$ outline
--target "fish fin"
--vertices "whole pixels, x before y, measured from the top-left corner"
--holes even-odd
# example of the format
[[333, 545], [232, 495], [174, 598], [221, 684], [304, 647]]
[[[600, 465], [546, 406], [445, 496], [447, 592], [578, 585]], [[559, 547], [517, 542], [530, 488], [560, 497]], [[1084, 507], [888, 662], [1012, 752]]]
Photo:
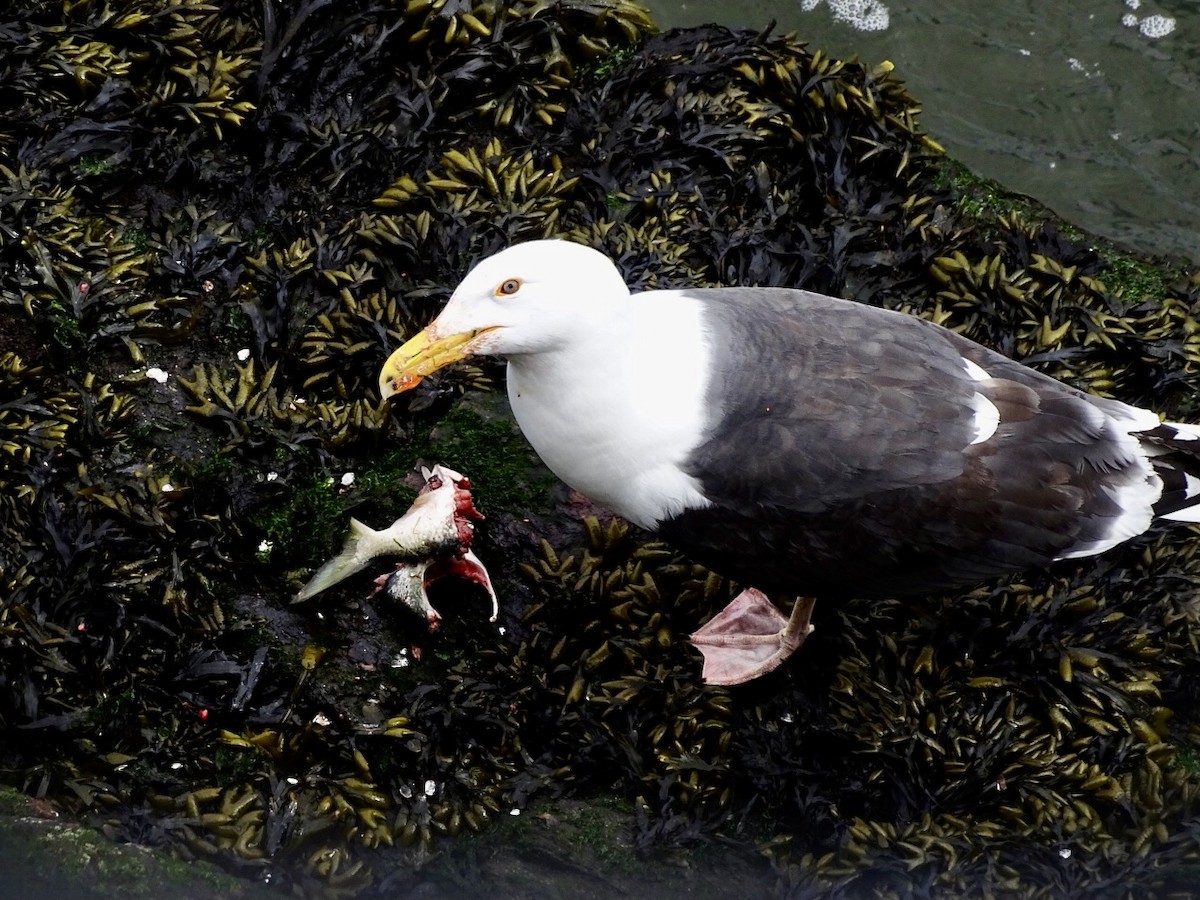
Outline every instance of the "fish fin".
[[352, 517], [350, 521], [350, 528], [342, 549], [338, 554], [323, 565], [298, 592], [295, 599], [299, 603], [325, 590], [366, 567], [371, 560], [380, 554], [370, 546], [370, 538], [379, 533]]
[[472, 579], [483, 586], [489, 595], [492, 603], [492, 614], [489, 621], [494, 622], [498, 619], [499, 605], [497, 596], [491, 581], [490, 576], [482, 562], [473, 551], [467, 550], [462, 557], [472, 566]]
[[427, 571], [426, 585], [432, 584], [440, 580], [451, 576], [461, 578], [481, 586], [488, 593], [492, 606], [492, 613], [488, 621], [495, 622], [498, 617], [499, 607], [498, 598], [488, 572], [479, 557], [468, 549], [459, 556], [434, 560]]

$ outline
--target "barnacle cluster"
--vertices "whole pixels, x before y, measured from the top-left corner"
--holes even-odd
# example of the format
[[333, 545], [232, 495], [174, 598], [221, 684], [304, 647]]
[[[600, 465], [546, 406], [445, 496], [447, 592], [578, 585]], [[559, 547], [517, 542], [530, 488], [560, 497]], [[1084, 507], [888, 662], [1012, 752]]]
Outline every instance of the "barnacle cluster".
[[[1093, 246], [1030, 206], [999, 213], [940, 154], [891, 65], [838, 62], [790, 37], [705, 27], [657, 35], [644, 9], [623, 0], [352, 0], [342, 3], [23, 1], [0, 35], [0, 776], [100, 822], [112, 834], [348, 897], [402, 861], [416, 875], [432, 847], [552, 795], [624, 797], [635, 805], [630, 828], [640, 845], [698, 842], [713, 834], [762, 846], [794, 892], [954, 893], [983, 882], [1019, 895], [1104, 891], [1130, 881], [1165, 894], [1200, 854], [1199, 610], [1195, 537], [1186, 527], [1155, 533], [1106, 555], [955, 596], [817, 608], [815, 636], [785, 669], [737, 691], [703, 686], [685, 637], [734, 594], [734, 586], [621, 524], [578, 515], [531, 466], [509, 423], [486, 404], [495, 364], [457, 368], [390, 410], [376, 401], [377, 368], [390, 349], [430, 321], [470, 264], [516, 239], [567, 236], [609, 252], [634, 288], [730, 284], [794, 285], [925, 315], [1081, 387], [1195, 420], [1200, 284]], [[503, 630], [453, 615], [432, 645], [414, 648], [411, 625], [350, 581], [319, 605], [288, 606], [295, 589], [330, 550], [348, 515], [388, 522], [412, 495], [404, 476], [418, 458], [466, 471], [488, 518], [478, 534], [504, 602]]]

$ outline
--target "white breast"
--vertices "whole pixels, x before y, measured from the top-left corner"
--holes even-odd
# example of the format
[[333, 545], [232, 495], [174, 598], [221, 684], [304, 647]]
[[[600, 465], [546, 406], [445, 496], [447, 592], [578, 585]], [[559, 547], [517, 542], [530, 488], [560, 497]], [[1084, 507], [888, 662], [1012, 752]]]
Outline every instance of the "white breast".
[[709, 505], [696, 481], [679, 467], [702, 438], [705, 425], [705, 397], [709, 352], [702, 330], [700, 304], [678, 292], [658, 291], [631, 296], [626, 314], [609, 318], [604, 330], [598, 328], [560, 350], [508, 358], [508, 391], [514, 414], [525, 435], [546, 464], [569, 486], [643, 527], [652, 530], [659, 521], [685, 509]]

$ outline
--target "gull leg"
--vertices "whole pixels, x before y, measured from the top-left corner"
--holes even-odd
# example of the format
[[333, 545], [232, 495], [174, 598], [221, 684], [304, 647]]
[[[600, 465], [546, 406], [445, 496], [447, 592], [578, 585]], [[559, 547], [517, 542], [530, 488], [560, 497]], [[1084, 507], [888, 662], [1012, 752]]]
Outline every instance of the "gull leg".
[[786, 617], [757, 589], [747, 588], [723, 610], [690, 637], [690, 642], [701, 651], [704, 658], [703, 677], [706, 683], [724, 685], [744, 683], [774, 670], [796, 650], [813, 630], [810, 619], [815, 602], [814, 598], [799, 598], [795, 602], [790, 616]]

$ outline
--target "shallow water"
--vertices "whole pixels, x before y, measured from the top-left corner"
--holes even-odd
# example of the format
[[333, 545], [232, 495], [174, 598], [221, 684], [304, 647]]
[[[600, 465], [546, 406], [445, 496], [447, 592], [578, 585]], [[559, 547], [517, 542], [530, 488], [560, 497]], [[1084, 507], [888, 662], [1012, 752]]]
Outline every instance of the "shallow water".
[[760, 29], [775, 19], [779, 32], [792, 31], [833, 55], [873, 62], [888, 58], [925, 107], [922, 124], [949, 152], [977, 172], [1038, 200], [1081, 227], [1146, 253], [1178, 256], [1200, 264], [1200, 4], [1192, 0], [1096, 0], [1092, 3], [1027, 0], [992, 5], [970, 0], [931, 0], [903, 3], [886, 0], [647, 0], [661, 27], [713, 22]]

